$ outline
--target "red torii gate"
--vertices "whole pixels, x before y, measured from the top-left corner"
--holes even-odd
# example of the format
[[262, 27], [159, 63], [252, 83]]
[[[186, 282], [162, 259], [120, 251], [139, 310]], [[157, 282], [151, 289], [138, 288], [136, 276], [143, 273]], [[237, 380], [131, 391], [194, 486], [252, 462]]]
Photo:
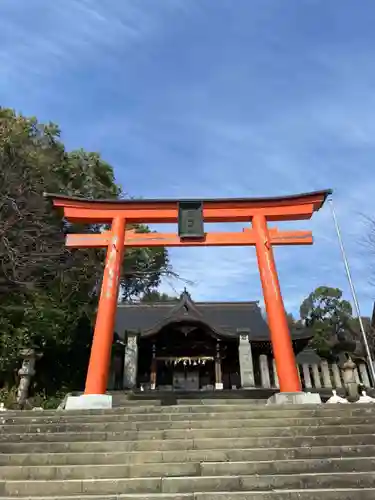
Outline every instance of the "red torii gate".
[[[90, 200], [47, 193], [55, 208], [62, 209], [65, 219], [71, 222], [90, 224], [97, 223], [111, 224], [111, 229], [100, 234], [67, 234], [66, 246], [73, 248], [101, 247], [108, 248], [86, 382], [85, 395], [106, 393], [119, 287], [119, 279], [125, 247], [237, 246], [255, 246], [269, 325], [273, 350], [281, 392], [290, 393], [301, 392], [301, 386], [285, 312], [272, 247], [276, 245], [309, 245], [313, 243], [312, 233], [308, 231], [281, 231], [268, 227], [268, 221], [284, 221], [310, 219], [313, 213], [321, 208], [331, 190], [274, 198], [218, 199], [196, 200]], [[125, 226], [143, 223], [177, 223], [184, 203], [199, 206], [203, 233], [189, 236], [189, 219], [187, 221], [187, 233], [183, 236], [172, 233], [137, 233]], [[243, 222], [252, 224], [252, 228], [246, 228], [241, 232], [220, 232], [204, 233], [203, 222]], [[190, 220], [191, 227], [196, 226], [197, 218]]]

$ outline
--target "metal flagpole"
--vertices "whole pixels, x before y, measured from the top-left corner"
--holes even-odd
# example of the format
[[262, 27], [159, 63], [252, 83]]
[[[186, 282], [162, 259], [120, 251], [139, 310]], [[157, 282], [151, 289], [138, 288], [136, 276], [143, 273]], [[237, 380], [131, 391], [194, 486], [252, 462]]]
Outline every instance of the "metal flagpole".
[[370, 367], [371, 376], [374, 387], [375, 387], [375, 368], [363, 323], [360, 312], [359, 304], [357, 299], [357, 295], [355, 289], [352, 279], [348, 261], [345, 250], [340, 229], [336, 215], [332, 198], [330, 197], [328, 200], [330, 206], [333, 219], [340, 247], [345, 268], [348, 281], [350, 286], [351, 292], [357, 315], [368, 359]]

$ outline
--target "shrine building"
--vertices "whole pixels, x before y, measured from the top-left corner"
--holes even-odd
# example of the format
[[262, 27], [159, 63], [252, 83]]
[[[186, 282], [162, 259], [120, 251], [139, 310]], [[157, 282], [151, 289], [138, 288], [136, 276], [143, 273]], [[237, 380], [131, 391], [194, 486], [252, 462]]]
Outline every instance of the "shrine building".
[[[187, 291], [183, 291], [179, 300], [172, 302], [138, 303], [134, 304], [118, 304], [115, 327], [115, 336], [108, 389], [161, 390], [184, 390], [189, 391], [231, 389], [247, 389], [266, 386], [278, 388], [278, 382], [272, 352], [269, 328], [257, 301], [249, 302], [194, 302]], [[290, 332], [295, 355], [303, 356], [312, 334], [305, 329], [295, 329]]]

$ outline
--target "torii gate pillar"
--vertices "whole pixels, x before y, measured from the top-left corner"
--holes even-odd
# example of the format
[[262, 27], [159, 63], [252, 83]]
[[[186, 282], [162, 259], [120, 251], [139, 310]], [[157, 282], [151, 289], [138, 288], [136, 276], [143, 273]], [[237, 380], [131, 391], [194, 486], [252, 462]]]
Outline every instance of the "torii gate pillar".
[[266, 219], [264, 215], [256, 215], [253, 219], [253, 228], [256, 234], [256, 251], [259, 269], [270, 332], [273, 352], [280, 386], [280, 391], [291, 393], [301, 391], [301, 385], [292, 344], [284, 306], [275, 262]]
[[[325, 191], [275, 198], [222, 199], [197, 201], [160, 200], [88, 200], [57, 195], [45, 195], [51, 198], [55, 207], [62, 208], [66, 219], [72, 222], [88, 224], [101, 223], [111, 225], [111, 229], [99, 234], [71, 234], [67, 236], [67, 246], [77, 248], [88, 247], [107, 248], [107, 255], [86, 383], [84, 400], [76, 402], [80, 408], [111, 406], [110, 396], [105, 396], [107, 384], [122, 261], [125, 247], [230, 246], [255, 246], [267, 313], [272, 345], [281, 392], [275, 395], [274, 402], [287, 403], [320, 403], [319, 395], [301, 393], [301, 384], [295, 358], [277, 273], [273, 252], [273, 245], [308, 245], [313, 243], [311, 231], [281, 231], [268, 227], [268, 222], [309, 219], [313, 213], [321, 208], [331, 191]], [[189, 214], [185, 213], [187, 226], [193, 229], [191, 238], [175, 234], [147, 233], [137, 233], [133, 230], [126, 230], [126, 224], [132, 225], [144, 223], [176, 223], [179, 219], [179, 209], [184, 205], [199, 206], [201, 223], [195, 234], [194, 220], [189, 220]], [[246, 228], [241, 232], [211, 233], [203, 231], [203, 222], [252, 222], [252, 229]], [[71, 408], [76, 407], [72, 402]]]
[[85, 394], [105, 394], [107, 387], [110, 364], [115, 319], [118, 299], [119, 285], [119, 281], [124, 252], [125, 238], [125, 218], [117, 217], [113, 221], [111, 231], [111, 240], [108, 247], [101, 291], [98, 308], [89, 364], [86, 381]]

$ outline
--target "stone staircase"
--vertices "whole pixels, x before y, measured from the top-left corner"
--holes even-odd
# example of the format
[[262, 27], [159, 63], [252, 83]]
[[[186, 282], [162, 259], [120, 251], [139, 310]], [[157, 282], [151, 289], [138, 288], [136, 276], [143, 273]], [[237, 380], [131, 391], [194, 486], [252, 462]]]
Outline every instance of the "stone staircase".
[[375, 405], [340, 405], [266, 407], [259, 401], [255, 404], [247, 399], [185, 399], [174, 404], [159, 400], [122, 401], [123, 407], [100, 411], [80, 411], [9, 412], [0, 413], [0, 499], [23, 498], [46, 500], [88, 499], [93, 500], [137, 499], [156, 500], [375, 500]]

